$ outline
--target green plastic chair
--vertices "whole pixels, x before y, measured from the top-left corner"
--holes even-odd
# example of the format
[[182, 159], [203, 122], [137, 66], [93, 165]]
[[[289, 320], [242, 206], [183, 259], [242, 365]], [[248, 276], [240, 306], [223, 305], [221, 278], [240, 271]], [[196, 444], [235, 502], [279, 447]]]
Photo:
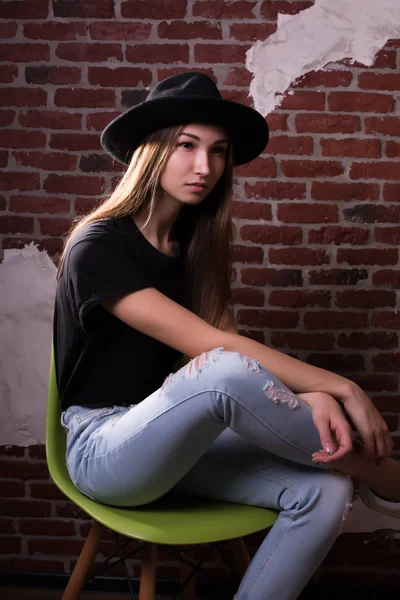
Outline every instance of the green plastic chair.
[[[50, 370], [46, 424], [46, 458], [51, 477], [58, 488], [73, 502], [93, 519], [93, 524], [61, 600], [78, 600], [87, 580], [102, 572], [111, 564], [122, 563], [127, 574], [125, 559], [141, 551], [142, 555], [139, 594], [139, 600], [155, 600], [157, 546], [162, 544], [163, 550], [181, 560], [180, 573], [181, 599], [196, 600], [195, 573], [214, 548], [220, 553], [217, 543], [228, 540], [233, 556], [237, 575], [242, 576], [250, 561], [243, 536], [271, 527], [277, 519], [277, 512], [267, 509], [217, 501], [192, 496], [172, 497], [166, 495], [157, 501], [139, 508], [118, 508], [100, 504], [83, 495], [73, 484], [68, 473], [65, 460], [66, 434], [60, 422], [61, 412], [55, 374], [54, 357], [52, 352]], [[113, 531], [119, 549], [98, 568], [90, 573], [91, 568], [106, 528]], [[178, 545], [193, 545], [210, 544], [200, 562], [195, 563], [184, 556], [182, 552], [170, 547]], [[118, 543], [118, 533], [141, 542], [132, 553], [124, 555]], [[131, 595], [135, 598], [130, 579], [126, 576]]]

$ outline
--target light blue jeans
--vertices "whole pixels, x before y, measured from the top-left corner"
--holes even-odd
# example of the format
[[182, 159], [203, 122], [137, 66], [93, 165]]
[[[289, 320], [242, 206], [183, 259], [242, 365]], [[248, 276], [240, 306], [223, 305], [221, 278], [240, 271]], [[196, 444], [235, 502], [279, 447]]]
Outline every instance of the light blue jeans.
[[121, 506], [136, 506], [151, 502], [168, 492], [193, 493], [230, 502], [272, 508], [280, 511], [278, 519], [259, 548], [241, 582], [234, 600], [294, 600], [326, 555], [340, 532], [351, 504], [353, 488], [350, 478], [313, 464], [311, 454], [321, 448], [319, 435], [313, 423], [309, 406], [292, 393], [257, 361], [237, 353], [217, 348], [198, 357], [167, 378], [162, 386], [138, 405], [93, 409], [73, 405], [62, 414], [62, 424], [67, 430], [67, 465], [72, 480], [83, 493], [102, 503]]

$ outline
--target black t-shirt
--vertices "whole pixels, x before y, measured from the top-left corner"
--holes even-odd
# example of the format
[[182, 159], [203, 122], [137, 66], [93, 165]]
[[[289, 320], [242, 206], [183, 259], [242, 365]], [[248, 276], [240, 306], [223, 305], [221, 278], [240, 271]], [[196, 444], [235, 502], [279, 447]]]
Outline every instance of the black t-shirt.
[[160, 252], [145, 238], [131, 217], [127, 216], [116, 219], [97, 220], [82, 228], [73, 238], [67, 251], [56, 293], [54, 319], [54, 345], [57, 383], [61, 399], [62, 411], [72, 404], [93, 407], [137, 404], [161, 386], [164, 380], [173, 370], [174, 363], [182, 357], [182, 353], [127, 325], [99, 304], [108, 299], [117, 298], [144, 288], [153, 287], [179, 304], [184, 304], [184, 256], [173, 257]]

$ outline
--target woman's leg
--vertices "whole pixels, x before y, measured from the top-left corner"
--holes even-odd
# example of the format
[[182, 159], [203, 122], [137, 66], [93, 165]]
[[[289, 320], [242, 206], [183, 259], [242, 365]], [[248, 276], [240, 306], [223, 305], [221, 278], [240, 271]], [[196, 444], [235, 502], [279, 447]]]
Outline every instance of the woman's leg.
[[[136, 406], [129, 409], [118, 408], [116, 413], [101, 415], [95, 410], [72, 407], [64, 416], [64, 424], [69, 430], [67, 449], [67, 464], [73, 481], [84, 493], [104, 503], [123, 506], [134, 506], [148, 503], [160, 497], [173, 487], [192, 467], [227, 427], [258, 446], [278, 456], [303, 465], [313, 466], [312, 453], [320, 449], [319, 435], [312, 421], [310, 408], [256, 361], [236, 353], [217, 348], [196, 358], [176, 373], [169, 376], [162, 387]], [[316, 469], [327, 468], [323, 464]]]
[[352, 501], [353, 489], [351, 479], [342, 475], [314, 469], [272, 455], [227, 428], [214, 442], [210, 448], [172, 490], [174, 494], [190, 493], [231, 502], [262, 507], [274, 508], [280, 511], [278, 519], [255, 554], [244, 576], [236, 595], [236, 600], [291, 600], [296, 598], [324, 558], [340, 532]]

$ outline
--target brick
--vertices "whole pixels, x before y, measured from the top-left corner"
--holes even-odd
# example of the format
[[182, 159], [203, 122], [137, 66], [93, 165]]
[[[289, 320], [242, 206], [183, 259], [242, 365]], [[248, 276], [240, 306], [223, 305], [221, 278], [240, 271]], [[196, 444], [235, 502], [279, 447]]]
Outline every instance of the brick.
[[99, 198], [83, 197], [81, 198], [76, 198], [75, 203], [75, 212], [81, 214], [85, 214], [93, 210], [99, 203]]
[[269, 181], [267, 182], [262, 181], [252, 184], [246, 182], [244, 187], [246, 196], [249, 197], [271, 199], [304, 199], [306, 195], [306, 186], [304, 183], [300, 183], [275, 181]]
[[196, 63], [210, 64], [221, 63], [239, 63], [244, 65], [246, 60], [246, 53], [250, 47], [249, 45], [219, 44], [198, 44], [200, 43], [194, 45], [194, 58]]
[[334, 177], [344, 173], [344, 167], [340, 162], [336, 161], [310, 160], [281, 160], [281, 167], [283, 174], [287, 177], [306, 178], [329, 177]]
[[254, 107], [253, 100], [251, 96], [249, 96], [248, 91], [240, 90], [222, 90], [221, 93], [222, 97], [227, 100], [240, 103], [250, 107]]
[[363, 390], [367, 391], [392, 391], [397, 390], [397, 377], [393, 375], [381, 375], [373, 374], [365, 375], [356, 375], [352, 376], [352, 380], [360, 386]]
[[348, 243], [354, 245], [360, 245], [367, 244], [369, 239], [369, 231], [365, 229], [353, 227], [331, 226], [323, 227], [317, 230], [310, 230], [308, 233], [308, 242], [312, 244], [332, 244], [339, 245], [344, 243]]
[[240, 228], [241, 238], [245, 241], [250, 241], [259, 244], [278, 244], [293, 245], [300, 244], [302, 240], [302, 232], [300, 227], [290, 227], [269, 225], [245, 225]]
[[372, 367], [374, 371], [379, 372], [398, 372], [400, 369], [400, 353], [383, 353], [385, 354], [374, 355], [372, 358]]
[[0, 110], [0, 126], [2, 127], [6, 127], [12, 124], [15, 118], [16, 114], [16, 112], [12, 110]]
[[29, 452], [29, 456], [30, 458], [46, 460], [46, 455], [45, 444], [36, 444], [28, 447]]
[[23, 1], [17, 0], [12, 0], [7, 2], [3, 2], [2, 5], [1, 18], [6, 19], [47, 19], [49, 12], [49, 4], [48, 0], [27, 0]]
[[287, 131], [289, 128], [287, 121], [289, 115], [282, 113], [273, 113], [266, 116], [266, 120], [269, 127], [270, 131]]
[[348, 221], [363, 223], [398, 223], [400, 218], [400, 206], [392, 206], [394, 205], [385, 206], [381, 204], [357, 204], [351, 208], [345, 208], [343, 211], [343, 215], [347, 222]]
[[82, 117], [81, 113], [72, 113], [60, 111], [30, 110], [31, 111], [21, 112], [19, 116], [19, 122], [22, 126], [27, 128], [32, 127], [43, 129], [58, 129], [56, 130], [65, 129], [69, 130], [72, 129], [81, 129]]
[[[396, 69], [396, 51], [388, 49], [383, 49], [375, 55], [374, 60], [370, 68], [374, 69], [377, 68], [387, 68]], [[353, 62], [352, 63], [351, 59], [345, 59], [343, 63], [347, 64], [351, 67], [364, 68], [366, 65], [357, 61]]]
[[252, 161], [248, 164], [240, 166], [235, 169], [235, 175], [239, 177], [276, 177], [276, 166], [275, 159], [271, 157], [264, 158], [258, 157]]
[[381, 73], [365, 72], [358, 75], [358, 87], [362, 89], [385, 90], [392, 91], [396, 91], [400, 90], [400, 74], [392, 73], [383, 74]]
[[174, 2], [170, 2], [169, 0], [153, 0], [149, 3], [148, 0], [130, 0], [121, 3], [121, 16], [125, 18], [144, 19], [177, 19], [186, 17], [187, 0], [174, 0]]
[[312, 137], [304, 136], [293, 136], [293, 137], [281, 135], [282, 136], [274, 136], [270, 138], [267, 148], [268, 154], [307, 155], [312, 155], [314, 142]]
[[99, 195], [104, 191], [104, 179], [99, 177], [79, 176], [63, 175], [49, 174], [44, 182], [44, 189], [48, 192], [61, 192], [65, 194]]
[[264, 286], [266, 285], [274, 287], [284, 287], [291, 286], [302, 287], [303, 285], [302, 273], [300, 270], [288, 269], [271, 269], [249, 268], [241, 268], [241, 281], [246, 284]]
[[232, 216], [236, 218], [243, 219], [250, 219], [257, 220], [261, 219], [271, 221], [272, 219], [272, 210], [270, 205], [268, 204], [256, 202], [244, 202], [232, 201]]
[[263, 249], [259, 247], [240, 245], [233, 245], [233, 262], [239, 262], [244, 264], [251, 263], [255, 263], [262, 264], [264, 255]]
[[89, 30], [91, 39], [98, 40], [114, 40], [131, 42], [132, 41], [144, 41], [149, 38], [152, 28], [152, 24], [148, 23], [127, 23], [115, 21], [110, 22], [97, 22], [89, 24]]
[[55, 507], [56, 516], [63, 518], [69, 518], [78, 519], [89, 520], [91, 517], [76, 505], [70, 501], [62, 503], [57, 503]]
[[328, 107], [330, 111], [363, 112], [373, 112], [384, 113], [393, 111], [394, 107], [394, 99], [390, 96], [385, 94], [353, 92], [330, 92], [328, 96]]
[[20, 499], [8, 499], [0, 501], [1, 511], [2, 516], [25, 517], [50, 517], [51, 504], [50, 502]]
[[314, 223], [329, 222], [334, 223], [338, 222], [338, 207], [331, 204], [324, 204], [288, 203], [282, 203], [277, 206], [277, 220], [288, 223]]
[[[189, 73], [193, 72], [193, 68], [187, 67], [169, 67], [167, 68], [163, 68], [157, 69], [157, 82], [159, 82], [170, 76], [183, 73]], [[218, 82], [212, 68], [206, 68], [196, 67], [196, 72], [202, 73], [207, 75], [217, 83]]]
[[341, 333], [338, 337], [338, 346], [345, 348], [356, 348], [363, 350], [373, 348], [384, 349], [397, 348], [398, 344], [398, 337], [395, 333], [375, 332], [353, 332], [349, 333]]
[[5, 554], [20, 554], [22, 547], [21, 542], [21, 538], [16, 536], [8, 536], [2, 535], [0, 538], [0, 553]]
[[75, 535], [75, 523], [72, 519], [67, 521], [59, 519], [20, 519], [19, 524], [19, 532], [26, 535], [53, 536], [71, 536]]
[[43, 572], [60, 573], [64, 573], [64, 561], [56, 561], [40, 559], [10, 557], [9, 563], [9, 567], [12, 572], [36, 572], [40, 573]]
[[221, 25], [213, 23], [209, 21], [194, 21], [190, 22], [180, 21], [163, 21], [158, 26], [158, 35], [160, 39], [179, 40], [190, 40], [199, 39], [222, 40], [222, 32]]
[[389, 412], [398, 412], [400, 407], [400, 396], [396, 395], [384, 395], [382, 396], [372, 396], [372, 400], [374, 404], [380, 412], [386, 411]]
[[0, 196], [0, 211], [5, 211], [7, 207], [7, 202], [5, 197], [4, 196]]
[[375, 327], [381, 327], [384, 329], [400, 329], [400, 312], [396, 310], [395, 312], [387, 311], [380, 311], [373, 314], [371, 320], [371, 324]]
[[316, 250], [307, 248], [283, 248], [279, 249], [269, 248], [269, 263], [272, 264], [300, 265], [309, 266], [328, 264], [330, 260], [330, 256], [327, 251], [320, 249]]
[[372, 282], [373, 286], [378, 287], [387, 287], [391, 289], [400, 289], [400, 270], [394, 270], [386, 269], [384, 270], [377, 271], [372, 274]]
[[385, 183], [383, 187], [383, 200], [385, 201], [392, 202], [396, 202], [400, 201], [400, 184], [397, 184]]
[[270, 306], [279, 306], [291, 308], [303, 308], [307, 306], [330, 307], [331, 292], [324, 290], [273, 290], [270, 294], [268, 302]]
[[351, 355], [324, 354], [310, 353], [307, 357], [307, 363], [317, 367], [322, 368], [336, 372], [365, 371], [365, 358], [359, 354]]
[[24, 166], [33, 167], [41, 170], [62, 171], [70, 171], [76, 169], [77, 161], [77, 157], [66, 153], [34, 152], [14, 152], [13, 155], [15, 157], [17, 164]]
[[3, 39], [9, 39], [15, 37], [16, 33], [17, 33], [18, 25], [17, 23], [9, 23], [3, 22], [1, 23], [0, 24], [0, 38]]
[[394, 245], [398, 246], [400, 243], [400, 226], [396, 227], [386, 227], [384, 228], [378, 227], [374, 229], [375, 241], [379, 243]]
[[114, 11], [114, 4], [113, 0], [53, 0], [53, 9], [55, 17], [78, 18], [112, 18], [115, 16]]
[[325, 107], [325, 92], [295, 91], [294, 92], [285, 96], [279, 107], [280, 109], [287, 110], [311, 110], [323, 111]]
[[0, 151], [0, 168], [4, 168], [7, 167], [8, 163], [8, 152], [6, 151]]
[[368, 179], [372, 178], [376, 179], [395, 180], [400, 180], [400, 170], [397, 162], [384, 161], [386, 162], [351, 163], [349, 175], [351, 179]]
[[23, 191], [39, 189], [40, 187], [40, 177], [39, 173], [29, 173], [13, 172], [9, 171], [1, 174], [0, 182], [0, 189], [5, 190], [15, 189]]
[[70, 209], [70, 200], [54, 196], [50, 196], [46, 194], [41, 196], [31, 195], [13, 195], [10, 199], [10, 212], [37, 213], [44, 213], [59, 214], [68, 213]]
[[255, 18], [254, 10], [257, 3], [256, 1], [240, 0], [233, 2], [226, 2], [223, 0], [196, 0], [193, 5], [193, 16], [198, 17], [202, 17], [214, 19], [251, 19]]
[[296, 115], [295, 120], [295, 125], [297, 133], [353, 133], [361, 130], [361, 122], [360, 117], [351, 115], [340, 115], [320, 114], [304, 114]]
[[48, 61], [50, 60], [50, 50], [48, 44], [36, 44], [32, 43], [22, 44], [15, 43], [15, 44], [8, 43], [6, 44], [0, 44], [0, 61], [25, 62]]
[[121, 93], [121, 105], [128, 108], [144, 102], [148, 95], [148, 90], [126, 90]]
[[46, 539], [33, 539], [28, 539], [28, 550], [29, 554], [33, 555], [36, 553], [40, 553], [53, 556], [64, 556], [68, 558], [79, 555], [83, 545], [82, 541], [60, 538], [54, 539], [50, 538]]
[[25, 453], [25, 448], [19, 446], [13, 445], [9, 445], [5, 446], [0, 446], [0, 456], [8, 456], [19, 457], [23, 457]]
[[55, 133], [51, 135], [50, 143], [50, 147], [54, 149], [73, 151], [101, 150], [101, 147], [99, 135], [95, 134], [79, 133]]
[[231, 38], [240, 41], [264, 41], [277, 30], [277, 25], [270, 23], [235, 23], [229, 26], [229, 34]]
[[318, 87], [332, 88], [337, 87], [347, 87], [352, 83], [353, 74], [349, 71], [333, 71], [310, 71], [296, 80], [292, 87], [300, 88], [305, 87], [311, 88]]
[[246, 330], [242, 329], [238, 329], [240, 335], [259, 342], [260, 343], [265, 343], [265, 336], [263, 332], [255, 330]]
[[271, 311], [260, 309], [239, 309], [237, 313], [237, 324], [242, 325], [246, 325], [252, 327], [270, 327], [276, 329], [283, 329], [297, 327], [300, 318], [296, 312], [275, 311]]
[[89, 154], [91, 155], [81, 157], [79, 163], [79, 167], [82, 172], [99, 172], [103, 171], [114, 172], [121, 172], [121, 164], [113, 159], [109, 156], [105, 154]]
[[233, 302], [237, 305], [252, 306], [256, 307], [260, 307], [264, 306], [264, 302], [265, 300], [263, 291], [258, 289], [253, 289], [247, 287], [243, 288], [232, 288]]
[[390, 158], [400, 158], [400, 143], [392, 140], [388, 140], [385, 145], [385, 155]]
[[3, 83], [12, 83], [16, 78], [18, 75], [18, 66], [16, 65], [2, 65], [0, 68], [0, 82]]
[[163, 64], [185, 63], [189, 63], [189, 46], [186, 44], [133, 44], [128, 47], [126, 51], [126, 60], [133, 63], [154, 64], [160, 62], [161, 56]]
[[10, 534], [14, 534], [16, 531], [16, 521], [9, 519], [0, 519], [0, 533], [5, 534], [3, 533]]
[[65, 495], [51, 482], [47, 483], [31, 483], [29, 487], [30, 487], [30, 494], [32, 498], [46, 499], [61, 500], [65, 500]]
[[27, 23], [23, 25], [24, 38], [29, 39], [55, 41], [62, 40], [75, 40], [80, 37], [86, 36], [86, 23], [71, 22], [67, 23], [48, 21], [44, 23]]
[[50, 257], [59, 256], [64, 248], [64, 241], [60, 238], [55, 238], [53, 237], [51, 238], [42, 239], [38, 240], [38, 246], [40, 251], [44, 250], [48, 253]]
[[57, 89], [54, 100], [56, 106], [64, 107], [79, 108], [83, 107], [92, 108], [96, 107], [103, 108], [113, 108], [115, 105], [115, 92], [111, 90], [95, 89], [91, 90], [87, 89]]
[[152, 80], [152, 75], [151, 70], [132, 67], [120, 67], [116, 68], [98, 67], [89, 67], [88, 72], [88, 80], [91, 85], [100, 85], [106, 87], [135, 87], [140, 85], [149, 86]]
[[100, 62], [109, 60], [116, 61], [114, 60], [121, 61], [123, 57], [121, 44], [83, 43], [60, 43], [57, 47], [55, 53], [57, 57], [65, 60], [77, 62]]
[[344, 308], [352, 307], [357, 308], [365, 308], [369, 309], [392, 306], [396, 306], [396, 293], [392, 291], [378, 290], [347, 290], [337, 291], [335, 295], [335, 305]]
[[7, 89], [3, 89], [0, 95], [0, 106], [20, 106], [24, 107], [29, 106], [45, 106], [47, 101], [47, 94], [45, 90], [41, 89], [29, 89], [17, 87], [10, 87]]
[[400, 136], [400, 117], [391, 117], [388, 116], [384, 117], [366, 117], [364, 122], [365, 132], [367, 134], [374, 134], [376, 133], [384, 135], [393, 136]]
[[326, 334], [295, 332], [273, 332], [271, 334], [271, 346], [275, 348], [288, 349], [322, 350], [332, 350], [334, 347], [335, 339], [333, 334]]
[[312, 1], [300, 1], [268, 0], [264, 0], [261, 7], [261, 14], [265, 19], [270, 20], [276, 20], [278, 13], [294, 15], [304, 10], [313, 6], [314, 2]]
[[252, 79], [252, 75], [246, 68], [242, 67], [231, 67], [226, 70], [226, 76], [223, 81], [223, 85], [239, 87], [248, 87]]
[[[48, 471], [46, 463], [37, 463], [17, 461], [0, 461], [0, 471], [1, 477], [20, 478], [24, 480], [31, 479], [48, 479]], [[20, 219], [27, 222], [33, 221], [33, 219], [29, 219], [25, 217], [7, 217], [9, 218]]]
[[8, 130], [1, 130], [0, 147], [11, 148], [37, 148], [44, 147], [46, 142], [46, 135], [42, 132], [38, 131], [28, 132], [21, 129], [12, 129]]
[[1, 486], [1, 490], [0, 494], [1, 498], [7, 498], [24, 497], [25, 493], [25, 487], [23, 481], [8, 480], [2, 479]]
[[370, 139], [355, 139], [349, 138], [341, 140], [333, 139], [326, 139], [322, 138], [320, 142], [322, 150], [322, 156], [356, 157], [369, 158], [379, 158], [381, 155], [381, 144], [380, 140], [372, 138]]
[[25, 72], [25, 78], [28, 84], [32, 83], [35, 84], [57, 84], [61, 85], [66, 84], [72, 84], [79, 83], [81, 79], [81, 69], [74, 67], [57, 67], [40, 66], [36, 67], [26, 67]]
[[342, 183], [325, 181], [323, 182], [312, 182], [311, 191], [311, 197], [316, 200], [348, 201], [355, 200], [367, 200], [376, 201], [379, 197], [379, 185], [370, 183]]
[[88, 130], [93, 129], [97, 131], [101, 131], [115, 118], [121, 114], [118, 112], [97, 112], [95, 113], [88, 113], [86, 119], [86, 125]]
[[339, 248], [337, 252], [337, 259], [338, 263], [347, 263], [351, 265], [396, 265], [398, 261], [398, 253], [396, 249], [365, 248], [363, 249], [349, 249]]
[[367, 314], [363, 313], [339, 311], [319, 311], [304, 313], [304, 325], [306, 330], [345, 329], [356, 329], [366, 327], [368, 323], [368, 319]]

